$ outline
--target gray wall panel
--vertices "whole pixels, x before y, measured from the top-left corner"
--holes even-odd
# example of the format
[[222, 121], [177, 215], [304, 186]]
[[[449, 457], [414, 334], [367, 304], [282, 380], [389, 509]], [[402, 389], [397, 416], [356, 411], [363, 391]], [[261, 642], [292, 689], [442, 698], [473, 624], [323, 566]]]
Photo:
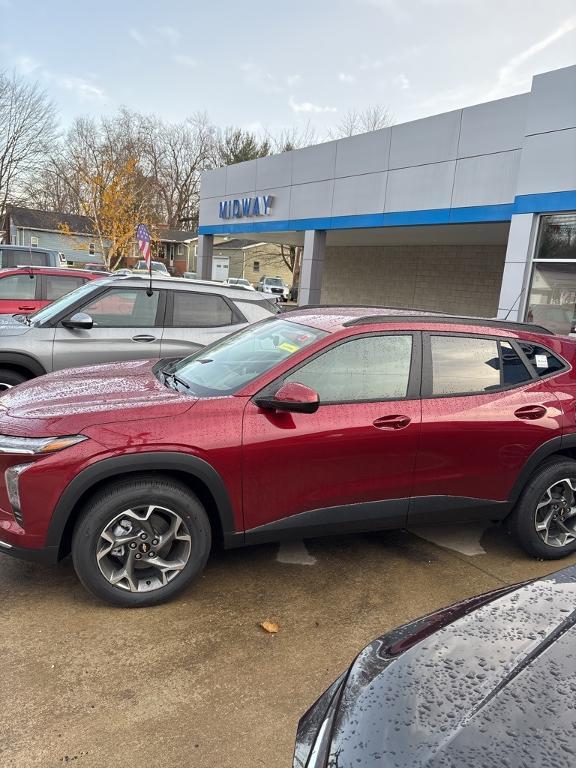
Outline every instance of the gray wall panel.
[[336, 153], [337, 142], [333, 141], [298, 150], [293, 153], [292, 184], [299, 184], [330, 179], [334, 178]]
[[540, 133], [576, 127], [576, 65], [544, 74], [534, 76], [530, 97], [526, 133], [531, 134]]
[[333, 180], [326, 181], [297, 185], [293, 186], [291, 191], [290, 210], [290, 219], [296, 219], [318, 217], [327, 217], [331, 215], [334, 184]]
[[337, 144], [336, 159], [336, 177], [352, 176], [357, 174], [372, 173], [387, 170], [391, 137], [391, 128], [384, 129], [339, 140]]
[[227, 167], [222, 167], [213, 170], [205, 171], [202, 175], [201, 179], [200, 196], [202, 198], [206, 198], [220, 196], [224, 196], [226, 193], [226, 177]]
[[455, 159], [457, 155], [457, 150], [461, 116], [461, 110], [451, 112], [395, 126], [391, 130], [390, 169], [394, 169]]
[[457, 207], [513, 203], [516, 191], [521, 150], [512, 151], [457, 160], [452, 206]]
[[278, 187], [289, 186], [292, 181], [292, 167], [294, 152], [285, 152], [281, 154], [258, 159], [256, 162], [257, 169], [256, 174], [256, 189], [261, 190]]
[[386, 172], [366, 174], [335, 179], [332, 213], [333, 216], [338, 216], [356, 214], [380, 213], [384, 210], [386, 187]]
[[255, 160], [245, 162], [227, 166], [226, 187], [226, 195], [245, 194], [249, 194], [254, 192], [256, 188], [256, 174], [257, 164]]
[[541, 193], [576, 189], [576, 129], [534, 135], [526, 138], [522, 153], [517, 194], [524, 194]]
[[526, 119], [529, 97], [529, 93], [516, 96], [463, 109], [458, 157], [465, 157], [498, 152], [521, 148], [525, 133]]
[[396, 170], [388, 172], [388, 180], [385, 209], [387, 212], [450, 207], [456, 162], [452, 161]]

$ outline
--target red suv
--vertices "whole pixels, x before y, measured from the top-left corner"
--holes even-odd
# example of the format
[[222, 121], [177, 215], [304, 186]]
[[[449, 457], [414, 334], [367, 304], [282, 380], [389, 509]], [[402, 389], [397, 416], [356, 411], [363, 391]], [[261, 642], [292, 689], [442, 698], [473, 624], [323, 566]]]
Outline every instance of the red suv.
[[88, 281], [101, 278], [103, 274], [94, 274], [85, 270], [65, 268], [35, 267], [0, 269], [0, 314], [29, 314], [36, 311], [49, 304], [53, 301], [83, 285]]
[[71, 552], [78, 576], [91, 593], [120, 606], [144, 606], [165, 601], [184, 589], [204, 568], [214, 539], [229, 547], [337, 532], [395, 528], [425, 523], [476, 520], [508, 521], [527, 552], [540, 558], [557, 558], [576, 550], [576, 343], [539, 327], [481, 319], [445, 317], [394, 309], [341, 307], [296, 310], [250, 326], [182, 360], [138, 361], [66, 370], [19, 385], [0, 397], [0, 550], [22, 557], [54, 562]]

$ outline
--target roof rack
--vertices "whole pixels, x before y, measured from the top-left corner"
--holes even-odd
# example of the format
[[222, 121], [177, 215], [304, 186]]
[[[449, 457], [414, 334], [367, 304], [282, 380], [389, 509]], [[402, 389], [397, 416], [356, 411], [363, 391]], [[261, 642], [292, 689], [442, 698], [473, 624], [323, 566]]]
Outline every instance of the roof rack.
[[540, 325], [500, 319], [445, 315], [436, 315], [432, 313], [406, 312], [406, 314], [372, 315], [354, 318], [342, 324], [346, 327], [391, 322], [422, 320], [439, 324], [457, 324], [507, 329], [525, 331], [550, 335], [554, 335], [553, 331]]

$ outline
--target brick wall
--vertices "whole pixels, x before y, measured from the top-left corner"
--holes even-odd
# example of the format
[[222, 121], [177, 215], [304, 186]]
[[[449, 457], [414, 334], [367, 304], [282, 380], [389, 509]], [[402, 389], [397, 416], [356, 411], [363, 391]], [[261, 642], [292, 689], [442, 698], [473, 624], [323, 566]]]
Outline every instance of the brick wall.
[[326, 252], [322, 292], [322, 303], [358, 303], [402, 306], [473, 315], [496, 316], [506, 249], [503, 245], [482, 245], [450, 246], [432, 245], [423, 246], [328, 247]]

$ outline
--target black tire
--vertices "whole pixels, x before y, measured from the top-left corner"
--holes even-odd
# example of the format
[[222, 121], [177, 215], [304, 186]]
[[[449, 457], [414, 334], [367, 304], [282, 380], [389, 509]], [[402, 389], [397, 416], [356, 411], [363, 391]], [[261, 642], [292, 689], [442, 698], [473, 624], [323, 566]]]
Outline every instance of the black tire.
[[[184, 484], [172, 479], [151, 475], [112, 482], [94, 496], [85, 507], [75, 527], [72, 542], [72, 556], [75, 570], [84, 587], [95, 596], [116, 606], [130, 608], [152, 606], [168, 601], [187, 588], [205, 567], [211, 548], [211, 528], [207, 514], [198, 499]], [[154, 505], [172, 511], [181, 521], [183, 528], [190, 538], [187, 563], [168, 583], [148, 591], [135, 591], [112, 584], [103, 573], [97, 559], [97, 552], [103, 541], [101, 534], [112, 521], [127, 510]], [[150, 566], [149, 570], [155, 572], [152, 563], [142, 560], [136, 567]], [[158, 552], [159, 560], [165, 556]], [[150, 583], [144, 577], [141, 582]], [[140, 557], [153, 557], [149, 554]]]
[[573, 479], [576, 486], [576, 461], [566, 458], [558, 457], [549, 460], [541, 465], [534, 473], [528, 482], [522, 493], [511, 518], [511, 530], [525, 551], [532, 556], [543, 559], [558, 559], [566, 556], [576, 551], [576, 539], [562, 546], [552, 546], [546, 543], [536, 529], [536, 510], [539, 503], [545, 496], [548, 490], [554, 483], [567, 478]]
[[27, 376], [14, 370], [7, 368], [0, 368], [0, 394], [3, 392], [28, 380]]

